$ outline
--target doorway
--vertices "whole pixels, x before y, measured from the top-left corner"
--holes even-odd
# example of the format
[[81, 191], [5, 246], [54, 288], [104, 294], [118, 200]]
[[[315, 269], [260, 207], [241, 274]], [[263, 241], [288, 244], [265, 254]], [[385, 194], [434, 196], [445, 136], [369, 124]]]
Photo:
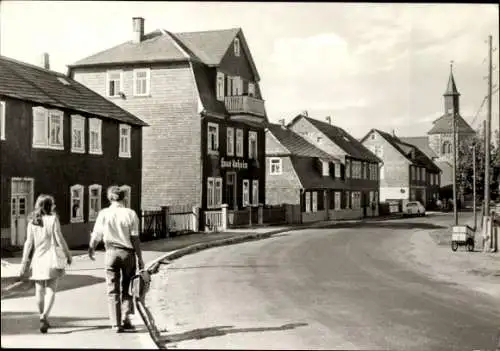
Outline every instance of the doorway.
[[226, 198], [228, 206], [228, 209], [232, 210], [236, 210], [237, 208], [237, 192], [236, 194], [237, 186], [236, 187], [237, 182], [236, 173], [234, 172], [227, 172], [226, 175]]
[[29, 213], [32, 211], [33, 203], [33, 198], [34, 180], [29, 178], [12, 178], [11, 187], [11, 246], [23, 246], [26, 239], [26, 233]]

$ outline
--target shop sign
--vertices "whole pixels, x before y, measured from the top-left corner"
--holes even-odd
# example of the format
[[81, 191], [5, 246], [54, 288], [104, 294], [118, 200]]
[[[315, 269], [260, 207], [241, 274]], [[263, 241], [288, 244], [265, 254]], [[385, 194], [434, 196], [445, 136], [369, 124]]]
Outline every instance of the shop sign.
[[223, 157], [221, 160], [221, 168], [225, 168], [242, 169], [248, 169], [248, 163], [243, 161], [237, 160], [225, 160]]

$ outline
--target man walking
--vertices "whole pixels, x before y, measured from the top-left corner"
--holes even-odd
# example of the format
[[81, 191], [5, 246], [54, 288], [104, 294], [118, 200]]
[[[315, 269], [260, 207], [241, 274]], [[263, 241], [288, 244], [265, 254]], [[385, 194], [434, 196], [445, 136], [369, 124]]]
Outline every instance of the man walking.
[[95, 249], [100, 241], [104, 241], [105, 251], [105, 265], [109, 312], [112, 327], [117, 333], [136, 328], [130, 323], [130, 315], [134, 313], [134, 306], [132, 296], [128, 293], [132, 277], [136, 274], [136, 255], [137, 257], [137, 265], [141, 271], [144, 267], [139, 237], [139, 220], [135, 211], [125, 207], [123, 203], [125, 193], [119, 186], [110, 186], [107, 191], [107, 197], [110, 202], [110, 206], [100, 211], [97, 217], [91, 236], [88, 252], [90, 258], [94, 260]]

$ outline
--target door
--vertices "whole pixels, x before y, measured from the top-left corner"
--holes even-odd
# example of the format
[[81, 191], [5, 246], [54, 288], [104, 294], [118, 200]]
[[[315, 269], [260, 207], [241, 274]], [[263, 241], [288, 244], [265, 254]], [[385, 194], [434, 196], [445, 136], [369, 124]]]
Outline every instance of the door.
[[12, 179], [11, 204], [11, 245], [16, 246], [23, 246], [26, 239], [26, 234], [28, 218], [28, 214], [31, 212], [32, 202], [32, 180], [20, 179]]
[[236, 173], [234, 172], [228, 172], [226, 175], [226, 197], [228, 205], [228, 208], [232, 210], [232, 209], [236, 210], [237, 208], [237, 200], [236, 202], [237, 197], [236, 192], [237, 189], [236, 184], [237, 184], [236, 177]]

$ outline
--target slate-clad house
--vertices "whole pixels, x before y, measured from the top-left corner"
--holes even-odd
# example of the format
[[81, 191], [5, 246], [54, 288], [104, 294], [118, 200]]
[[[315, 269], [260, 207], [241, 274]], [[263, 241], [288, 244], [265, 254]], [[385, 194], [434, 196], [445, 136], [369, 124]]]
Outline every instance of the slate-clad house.
[[0, 98], [1, 136], [0, 147], [1, 169], [1, 229], [2, 247], [23, 245], [26, 235], [27, 216], [32, 210], [37, 196], [43, 192], [54, 196], [64, 235], [71, 247], [88, 244], [89, 236], [98, 211], [107, 205], [106, 188], [113, 184], [123, 185], [127, 191], [126, 204], [138, 212], [140, 208], [141, 186], [141, 146], [143, 121], [65, 75], [48, 70], [48, 54], [43, 68], [20, 62], [0, 55]]
[[242, 31], [238, 28], [233, 29], [186, 33], [173, 33], [160, 29], [144, 34], [144, 18], [133, 18], [132, 40], [79, 61], [69, 67], [69, 75], [147, 122], [151, 127], [144, 131], [143, 144], [143, 187], [142, 208], [156, 208], [160, 206], [194, 204], [206, 210], [219, 208], [225, 202], [231, 210], [265, 202], [264, 181], [265, 177], [264, 158], [264, 124], [268, 121], [258, 83], [260, 79]]
[[392, 200], [400, 202], [411, 200], [412, 201], [420, 201], [427, 209], [435, 203], [439, 197], [440, 181], [440, 168], [418, 148], [413, 145], [404, 142], [395, 135], [387, 133], [377, 129], [372, 129], [360, 141], [384, 162], [380, 170], [380, 200], [385, 202]]
[[343, 183], [342, 192], [346, 209], [359, 209], [359, 217], [374, 216], [378, 215], [379, 191], [379, 178], [378, 173], [381, 160], [343, 129], [331, 124], [331, 120], [325, 122], [314, 119], [300, 113], [288, 124], [288, 128], [301, 136], [319, 149], [339, 160], [341, 166], [340, 170]]

